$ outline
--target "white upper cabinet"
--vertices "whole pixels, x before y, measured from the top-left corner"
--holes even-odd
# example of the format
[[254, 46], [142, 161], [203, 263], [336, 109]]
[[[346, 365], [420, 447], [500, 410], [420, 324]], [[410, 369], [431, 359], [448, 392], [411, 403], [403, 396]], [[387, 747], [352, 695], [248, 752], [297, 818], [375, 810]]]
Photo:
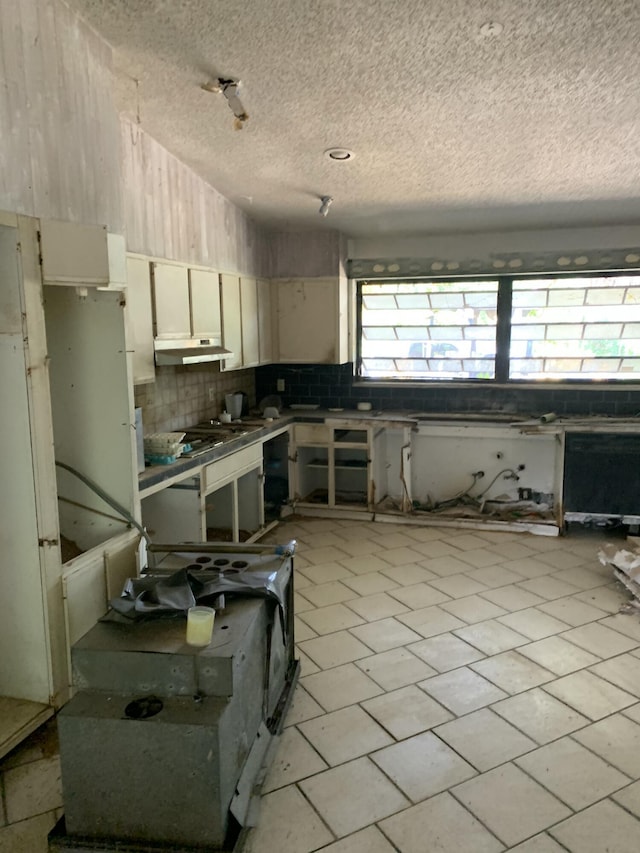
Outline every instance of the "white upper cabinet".
[[155, 381], [151, 285], [150, 263], [147, 259], [129, 256], [126, 263], [127, 279], [126, 308], [125, 312], [127, 339], [127, 348], [132, 351], [132, 363], [133, 385], [143, 384]]
[[319, 363], [340, 364], [348, 361], [348, 312], [347, 281], [337, 278], [318, 278], [314, 279], [281, 279], [275, 281], [277, 339], [278, 343], [278, 362], [283, 363]]
[[242, 355], [243, 367], [251, 367], [256, 366], [260, 363], [259, 354], [259, 328], [257, 282], [254, 278], [242, 277], [240, 281], [241, 307], [242, 349]]
[[220, 338], [222, 330], [220, 302], [219, 277], [217, 273], [209, 270], [189, 269], [190, 298], [191, 302], [191, 332], [193, 337], [202, 339], [209, 338]]
[[273, 318], [272, 313], [271, 282], [268, 280], [257, 280], [257, 287], [258, 322], [259, 356], [259, 364], [270, 364], [273, 360], [273, 335], [272, 330]]
[[270, 282], [245, 276], [222, 274], [220, 278], [220, 289], [223, 336], [223, 346], [234, 354], [222, 362], [222, 370], [228, 370], [252, 367], [272, 362], [272, 319]]
[[184, 266], [153, 262], [151, 266], [152, 272], [154, 319], [154, 333], [158, 339], [173, 340], [189, 338], [191, 334], [191, 321], [188, 268]]
[[127, 263], [126, 242], [124, 236], [119, 234], [107, 233], [107, 240], [108, 257], [109, 273], [109, 283], [105, 289], [114, 290], [125, 290], [127, 283]]
[[227, 370], [243, 368], [242, 353], [242, 334], [241, 313], [240, 280], [237, 275], [227, 274], [220, 274], [220, 297], [222, 320], [222, 345], [233, 354], [221, 361], [221, 370]]
[[110, 281], [109, 254], [107, 231], [104, 226], [87, 225], [55, 220], [41, 220], [39, 226], [40, 248], [42, 263], [42, 279], [45, 284], [80, 286], [108, 286]]

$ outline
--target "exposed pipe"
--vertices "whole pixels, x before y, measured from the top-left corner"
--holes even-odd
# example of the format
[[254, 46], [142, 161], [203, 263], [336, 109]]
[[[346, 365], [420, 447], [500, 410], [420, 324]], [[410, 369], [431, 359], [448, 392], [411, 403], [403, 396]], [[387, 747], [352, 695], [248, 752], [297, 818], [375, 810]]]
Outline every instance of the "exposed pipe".
[[106, 492], [100, 486], [85, 475], [65, 463], [55, 460], [55, 465], [67, 471], [76, 477], [88, 487], [104, 501], [123, 517], [126, 521], [137, 529], [148, 545], [151, 545], [151, 540], [146, 531], [140, 524], [128, 511]]

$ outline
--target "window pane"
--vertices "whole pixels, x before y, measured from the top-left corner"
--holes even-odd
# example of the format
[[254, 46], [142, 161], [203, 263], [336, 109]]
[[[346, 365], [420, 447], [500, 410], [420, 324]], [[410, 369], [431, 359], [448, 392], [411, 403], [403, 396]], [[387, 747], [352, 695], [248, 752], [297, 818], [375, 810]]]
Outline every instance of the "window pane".
[[431, 379], [493, 379], [495, 375], [495, 361], [498, 281], [460, 281], [447, 282], [362, 283], [361, 336], [362, 376], [378, 378]]
[[640, 372], [640, 278], [636, 276], [603, 277], [526, 280], [514, 280], [511, 323], [510, 379], [565, 379], [569, 378], [596, 379], [629, 378], [628, 374]]

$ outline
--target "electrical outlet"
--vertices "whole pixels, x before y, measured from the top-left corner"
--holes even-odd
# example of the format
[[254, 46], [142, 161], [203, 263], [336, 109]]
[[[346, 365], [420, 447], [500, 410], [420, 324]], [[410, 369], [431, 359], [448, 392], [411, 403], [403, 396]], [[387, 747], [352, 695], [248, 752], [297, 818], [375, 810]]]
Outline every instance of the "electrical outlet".
[[284, 392], [285, 390], [285, 381], [283, 378], [279, 378], [278, 380], [277, 378], [277, 391], [280, 392]]
[[215, 402], [215, 388], [213, 387], [209, 387], [208, 390], [208, 398], [209, 402]]

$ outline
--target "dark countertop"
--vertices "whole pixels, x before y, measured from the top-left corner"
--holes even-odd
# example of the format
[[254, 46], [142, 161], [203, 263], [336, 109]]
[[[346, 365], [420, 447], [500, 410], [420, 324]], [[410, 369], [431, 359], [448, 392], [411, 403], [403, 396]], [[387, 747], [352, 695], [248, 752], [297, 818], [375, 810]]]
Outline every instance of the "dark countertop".
[[229, 440], [208, 452], [192, 458], [179, 458], [176, 462], [164, 465], [158, 464], [147, 466], [138, 479], [140, 496], [156, 491], [159, 484], [173, 482], [188, 478], [192, 474], [197, 474], [199, 468], [225, 457], [257, 442], [264, 442], [270, 435], [279, 431], [293, 423], [322, 423], [327, 422], [335, 424], [345, 420], [367, 423], [373, 421], [381, 426], [417, 426], [416, 419], [406, 412], [396, 412], [360, 411], [353, 409], [337, 410], [319, 409], [285, 409], [280, 417], [271, 421], [263, 420], [262, 425], [254, 427], [258, 418], [244, 418], [253, 428], [246, 434]]
[[192, 458], [179, 458], [176, 462], [165, 465], [149, 465], [139, 476], [139, 489], [141, 497], [157, 491], [160, 484], [180, 481], [198, 473], [199, 469], [257, 442], [268, 440], [269, 436], [282, 430], [293, 423], [327, 423], [338, 426], [342, 421], [369, 423], [373, 422], [382, 427], [411, 428], [433, 425], [448, 425], [454, 427], [494, 426], [505, 428], [514, 428], [526, 433], [553, 433], [569, 431], [620, 432], [640, 432], [640, 418], [620, 418], [600, 416], [561, 416], [548, 423], [541, 423], [539, 419], [500, 412], [454, 413], [390, 411], [344, 409], [340, 411], [319, 408], [315, 409], [285, 409], [279, 418], [270, 421], [264, 420], [260, 426], [255, 426], [257, 418], [245, 418], [253, 427], [247, 434], [234, 438], [208, 452]]
[[144, 497], [145, 493], [164, 482], [185, 479], [191, 474], [196, 474], [199, 468], [225, 457], [259, 441], [264, 441], [269, 435], [286, 427], [296, 419], [292, 414], [284, 413], [281, 417], [270, 422], [265, 420], [264, 426], [257, 427], [245, 434], [231, 439], [207, 452], [196, 457], [180, 458], [175, 462], [168, 464], [154, 464], [147, 466], [143, 472], [139, 474], [138, 480], [140, 496]]

